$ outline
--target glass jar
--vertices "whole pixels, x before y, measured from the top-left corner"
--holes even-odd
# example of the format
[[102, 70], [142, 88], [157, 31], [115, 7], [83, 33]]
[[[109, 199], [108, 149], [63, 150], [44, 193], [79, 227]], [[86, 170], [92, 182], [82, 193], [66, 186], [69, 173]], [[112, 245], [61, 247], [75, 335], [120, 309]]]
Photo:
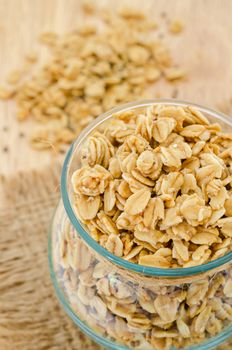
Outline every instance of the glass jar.
[[194, 104], [175, 100], [148, 100], [135, 103], [130, 103], [111, 110], [98, 118], [85, 129], [71, 147], [64, 162], [61, 181], [62, 198], [56, 210], [52, 224], [49, 241], [49, 261], [52, 280], [58, 297], [65, 310], [76, 324], [95, 341], [108, 349], [166, 350], [175, 349], [213, 349], [226, 340], [232, 335], [232, 251], [224, 256], [199, 266], [184, 268], [159, 268], [142, 266], [122, 259], [112, 254], [97, 243], [88, 233], [76, 216], [72, 203], [71, 175], [80, 165], [81, 150], [88, 136], [97, 129], [101, 130], [105, 122], [115, 114], [125, 111], [142, 109], [155, 104], [182, 106], [194, 106], [204, 114], [212, 122], [218, 122], [225, 131], [232, 128], [232, 121], [224, 115]]

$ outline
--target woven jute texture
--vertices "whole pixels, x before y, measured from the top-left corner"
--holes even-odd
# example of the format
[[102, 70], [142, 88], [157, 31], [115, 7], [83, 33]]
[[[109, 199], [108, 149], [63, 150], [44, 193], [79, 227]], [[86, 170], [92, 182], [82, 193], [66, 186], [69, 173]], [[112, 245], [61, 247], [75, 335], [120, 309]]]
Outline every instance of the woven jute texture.
[[101, 349], [84, 335], [80, 331], [66, 315], [57, 301], [48, 270], [47, 245], [47, 235], [50, 221], [59, 196], [59, 167], [55, 165], [51, 169], [46, 169], [42, 173], [34, 172], [17, 174], [13, 179], [2, 179], [4, 200], [4, 210], [0, 210], [0, 350], [77, 350], [97, 350]]

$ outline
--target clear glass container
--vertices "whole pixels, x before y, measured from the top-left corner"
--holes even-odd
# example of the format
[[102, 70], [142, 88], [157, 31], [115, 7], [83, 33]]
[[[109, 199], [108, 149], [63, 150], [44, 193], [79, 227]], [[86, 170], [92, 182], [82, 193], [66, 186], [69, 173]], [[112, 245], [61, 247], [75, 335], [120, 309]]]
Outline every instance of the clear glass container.
[[65, 310], [75, 323], [88, 335], [95, 341], [108, 349], [166, 350], [175, 349], [213, 349], [232, 336], [232, 251], [224, 256], [199, 266], [184, 268], [174, 268], [170, 269], [142, 266], [122, 259], [112, 254], [97, 243], [88, 233], [76, 216], [72, 203], [71, 175], [80, 165], [81, 150], [87, 138], [93, 131], [101, 129], [106, 121], [114, 115], [123, 111], [136, 110], [142, 109], [154, 104], [182, 106], [194, 106], [204, 114], [212, 122], [218, 122], [225, 131], [232, 130], [232, 121], [225, 115], [191, 103], [174, 100], [159, 100], [142, 101], [128, 104], [115, 108], [99, 117], [84, 130], [70, 148], [63, 165], [61, 184], [62, 197], [54, 215], [49, 238], [49, 261], [51, 276], [58, 297]]

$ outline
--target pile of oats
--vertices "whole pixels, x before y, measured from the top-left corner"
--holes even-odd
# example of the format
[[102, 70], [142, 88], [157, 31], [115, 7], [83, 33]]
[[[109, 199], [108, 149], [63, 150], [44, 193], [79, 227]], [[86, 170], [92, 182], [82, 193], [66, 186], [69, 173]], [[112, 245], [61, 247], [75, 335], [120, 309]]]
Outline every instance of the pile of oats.
[[[0, 89], [0, 98], [6, 99], [13, 98], [16, 102], [18, 108], [17, 112], [18, 120], [25, 121], [29, 117], [43, 126], [31, 134], [31, 145], [37, 149], [51, 149], [51, 145], [58, 151], [65, 151], [68, 146], [88, 123], [103, 112], [118, 104], [128, 101], [149, 97], [148, 88], [159, 80], [164, 79], [171, 82], [183, 78], [185, 74], [183, 69], [175, 66], [168, 48], [161, 39], [157, 39], [156, 30], [157, 25], [152, 21], [140, 10], [121, 8], [118, 13], [102, 12], [95, 12], [91, 3], [84, 3], [84, 8], [90, 17], [74, 31], [61, 36], [55, 33], [43, 33], [40, 38], [43, 43], [47, 45], [51, 58], [45, 65], [33, 70], [31, 76], [28, 72], [32, 63], [36, 62], [37, 57], [33, 54], [27, 56], [27, 64], [24, 69], [12, 72], [9, 77], [10, 89]], [[174, 32], [180, 31], [178, 25], [174, 23]]]
[[73, 202], [78, 218], [85, 224], [90, 235], [101, 245], [115, 255], [131, 262], [143, 265], [165, 268], [190, 267], [203, 264], [223, 256], [232, 249], [232, 170], [231, 166], [232, 148], [232, 135], [221, 131], [220, 125], [210, 123], [202, 113], [193, 107], [180, 107], [156, 104], [144, 110], [133, 110], [116, 114], [102, 126], [102, 130], [96, 131], [87, 138], [82, 150], [81, 167], [72, 174], [72, 184], [74, 192]]
[[217, 335], [230, 325], [232, 320], [232, 271], [231, 266], [224, 266], [222, 271], [212, 271], [206, 274], [186, 278], [166, 279], [162, 280], [154, 277], [149, 278], [133, 273], [128, 276], [126, 271], [110, 264], [96, 256], [92, 252], [78, 236], [75, 230], [67, 223], [66, 228], [57, 233], [58, 242], [55, 247], [55, 254], [58, 264], [57, 269], [62, 272], [59, 277], [72, 308], [83, 321], [96, 332], [109, 339], [133, 349], [155, 350], [185, 349], [192, 345], [201, 343]]

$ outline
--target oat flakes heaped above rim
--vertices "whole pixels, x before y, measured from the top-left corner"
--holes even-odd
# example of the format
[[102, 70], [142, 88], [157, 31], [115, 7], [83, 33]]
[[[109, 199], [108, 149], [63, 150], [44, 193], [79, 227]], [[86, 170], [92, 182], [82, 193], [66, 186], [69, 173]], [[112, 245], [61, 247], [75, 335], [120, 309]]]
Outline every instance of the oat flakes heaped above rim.
[[[166, 269], [179, 270], [184, 267], [194, 271], [194, 267], [201, 265], [216, 266], [215, 260], [225, 262], [230, 260], [231, 240], [230, 236], [231, 214], [231, 190], [230, 149], [232, 141], [231, 135], [222, 132], [218, 123], [210, 123], [202, 112], [206, 112], [220, 121], [229, 124], [225, 118], [201, 107], [197, 109], [190, 104], [167, 100], [160, 101], [151, 100], [123, 106], [119, 110], [113, 111], [115, 117], [109, 118], [112, 112], [102, 116], [109, 120], [104, 123], [105, 132], [97, 133], [93, 131], [82, 148], [82, 166], [73, 173], [72, 181], [74, 191], [73, 202], [75, 212], [93, 239], [103, 247], [110, 252], [109, 259], [113, 256], [121, 265], [123, 259], [132, 264], [126, 265], [153, 267], [162, 270]], [[67, 176], [64, 164], [63, 179]], [[94, 124], [101, 124], [101, 119]], [[144, 107], [143, 111], [137, 109]]]

